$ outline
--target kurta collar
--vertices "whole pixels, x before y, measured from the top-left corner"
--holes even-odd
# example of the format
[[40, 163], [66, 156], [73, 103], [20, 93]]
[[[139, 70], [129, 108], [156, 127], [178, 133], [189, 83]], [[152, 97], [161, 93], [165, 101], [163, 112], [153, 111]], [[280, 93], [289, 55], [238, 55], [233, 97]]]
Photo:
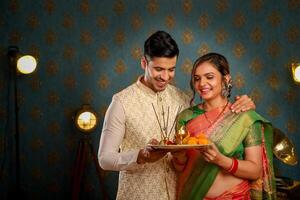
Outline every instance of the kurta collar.
[[142, 83], [141, 80], [143, 77], [144, 76], [140, 76], [137, 81], [136, 83], [139, 88], [144, 92], [147, 94], [151, 95], [152, 96], [161, 96], [165, 94], [169, 86], [169, 84], [166, 88], [166, 89], [160, 92], [154, 92], [153, 90]]

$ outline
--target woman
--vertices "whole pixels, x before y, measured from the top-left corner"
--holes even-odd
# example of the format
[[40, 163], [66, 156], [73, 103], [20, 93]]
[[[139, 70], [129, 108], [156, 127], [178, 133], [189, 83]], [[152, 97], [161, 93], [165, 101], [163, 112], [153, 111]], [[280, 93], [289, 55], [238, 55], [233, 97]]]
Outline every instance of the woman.
[[235, 114], [229, 111], [230, 104], [229, 100], [231, 88], [231, 80], [228, 63], [225, 57], [216, 53], [209, 53], [199, 58], [194, 64], [192, 71], [190, 85], [193, 91], [193, 102], [196, 91], [204, 102], [185, 110], [178, 116], [177, 130], [183, 125], [192, 137], [203, 133], [213, 142], [211, 147], [201, 150], [190, 150], [185, 153], [173, 153], [173, 163], [176, 170], [180, 171], [178, 183], [178, 199], [247, 199], [275, 199], [275, 187], [272, 156], [272, 129], [271, 124], [254, 111], [249, 111], [239, 114]]

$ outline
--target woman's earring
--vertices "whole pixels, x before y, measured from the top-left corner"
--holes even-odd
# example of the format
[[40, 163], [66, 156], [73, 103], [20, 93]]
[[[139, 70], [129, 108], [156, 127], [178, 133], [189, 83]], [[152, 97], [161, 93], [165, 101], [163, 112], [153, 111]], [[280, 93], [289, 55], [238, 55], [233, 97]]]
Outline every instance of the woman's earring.
[[231, 78], [228, 82], [229, 83], [225, 82], [224, 83], [224, 84], [222, 88], [222, 96], [228, 98], [231, 96], [232, 82]]
[[227, 90], [228, 87], [226, 81], [223, 85], [221, 93], [223, 97], [228, 97], [228, 88]]

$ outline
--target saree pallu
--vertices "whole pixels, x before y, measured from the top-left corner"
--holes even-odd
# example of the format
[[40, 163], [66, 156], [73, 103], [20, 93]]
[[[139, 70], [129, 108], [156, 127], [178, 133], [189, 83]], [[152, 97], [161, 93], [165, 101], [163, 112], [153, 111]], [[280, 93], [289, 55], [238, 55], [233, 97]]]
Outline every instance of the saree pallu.
[[[250, 128], [255, 122], [260, 122], [262, 125], [262, 146], [263, 174], [257, 181], [249, 181], [251, 189], [251, 199], [276, 199], [276, 194], [273, 164], [273, 157], [272, 150], [273, 138], [272, 127], [270, 123], [254, 111], [250, 111], [238, 114], [235, 114], [230, 112], [225, 113], [223, 117], [216, 121], [212, 127], [208, 127], [206, 133], [209, 137], [211, 141], [213, 141], [221, 153], [229, 157], [235, 155], [237, 147], [241, 144], [247, 135]], [[178, 199], [186, 199], [190, 200], [199, 199], [203, 199], [213, 183], [220, 170], [218, 166], [205, 161], [196, 150], [190, 150], [187, 154], [189, 159], [187, 164], [178, 181], [177, 195]], [[196, 135], [203, 128], [201, 124], [206, 122], [202, 115], [201, 115], [191, 117], [191, 118], [186, 126], [187, 130], [191, 132], [191, 135]], [[190, 110], [189, 112], [183, 113], [187, 118], [187, 113], [191, 114]]]

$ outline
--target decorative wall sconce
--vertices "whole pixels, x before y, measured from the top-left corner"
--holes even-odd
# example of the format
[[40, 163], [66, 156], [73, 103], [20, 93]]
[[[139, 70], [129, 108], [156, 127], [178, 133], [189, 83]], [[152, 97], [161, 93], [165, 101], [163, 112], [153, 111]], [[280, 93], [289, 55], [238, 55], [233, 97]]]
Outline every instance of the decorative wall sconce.
[[14, 110], [15, 118], [9, 118], [14, 120], [15, 130], [15, 158], [16, 162], [15, 166], [16, 180], [16, 190], [14, 195], [19, 195], [19, 197], [23, 197], [23, 193], [20, 180], [20, 170], [21, 166], [20, 159], [20, 144], [19, 121], [19, 116], [18, 93], [18, 75], [27, 74], [29, 74], [35, 71], [37, 65], [37, 61], [34, 57], [30, 55], [22, 56], [17, 46], [9, 46], [7, 51], [8, 65], [11, 76], [9, 77], [13, 79], [13, 85], [14, 93], [13, 91]]
[[96, 112], [92, 109], [90, 105], [83, 105], [77, 112], [74, 118], [75, 127], [82, 133], [84, 134], [80, 141], [78, 146], [76, 159], [72, 174], [72, 195], [71, 200], [78, 200], [80, 196], [82, 178], [87, 164], [87, 160], [89, 153], [91, 153], [95, 167], [96, 167], [98, 177], [100, 184], [100, 191], [102, 191], [103, 196], [105, 200], [108, 199], [106, 192], [103, 185], [104, 184], [103, 179], [101, 173], [101, 169], [99, 165], [98, 159], [94, 151], [93, 146], [91, 142], [90, 136], [97, 126], [98, 122], [98, 118]]
[[293, 80], [296, 82], [294, 83], [300, 84], [300, 63], [292, 63], [292, 72]]

